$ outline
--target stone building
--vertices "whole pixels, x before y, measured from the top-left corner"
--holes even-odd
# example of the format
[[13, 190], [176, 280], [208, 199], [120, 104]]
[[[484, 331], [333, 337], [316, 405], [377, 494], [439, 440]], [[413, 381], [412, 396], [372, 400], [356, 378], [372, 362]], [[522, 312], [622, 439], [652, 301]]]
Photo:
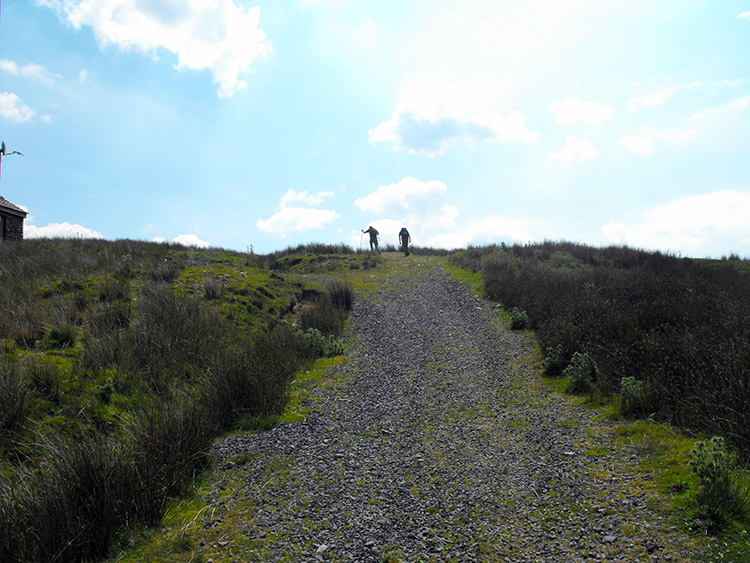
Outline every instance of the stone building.
[[23, 240], [23, 235], [24, 219], [28, 216], [24, 210], [8, 201], [0, 195], [0, 240]]

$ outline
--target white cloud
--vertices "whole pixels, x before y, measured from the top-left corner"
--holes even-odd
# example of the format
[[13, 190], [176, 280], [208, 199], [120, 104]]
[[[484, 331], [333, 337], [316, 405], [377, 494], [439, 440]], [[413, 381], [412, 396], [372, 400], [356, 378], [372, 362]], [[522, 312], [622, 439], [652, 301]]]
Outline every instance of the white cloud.
[[81, 225], [65, 222], [61, 223], [53, 223], [40, 227], [29, 224], [24, 225], [24, 236], [27, 238], [73, 238], [100, 239], [104, 238], [102, 234]]
[[30, 63], [22, 66], [19, 66], [16, 62], [4, 59], [0, 59], [0, 69], [11, 74], [18, 76], [26, 76], [35, 78], [49, 85], [53, 84], [61, 76], [48, 70], [42, 66], [34, 63]]
[[382, 185], [375, 191], [362, 198], [355, 200], [354, 205], [363, 211], [373, 213], [388, 213], [400, 211], [407, 211], [424, 202], [441, 196], [447, 192], [447, 187], [442, 181], [434, 180], [424, 182], [411, 177], [405, 177], [399, 182], [387, 185]]
[[538, 134], [527, 129], [525, 115], [518, 110], [512, 111], [506, 116], [497, 109], [496, 91], [499, 85], [491, 79], [470, 78], [458, 79], [445, 77], [423, 76], [407, 85], [390, 118], [369, 131], [371, 144], [381, 143], [390, 145], [397, 150], [407, 150], [411, 153], [432, 156], [443, 154], [452, 146], [459, 143], [497, 142], [501, 143], [514, 142], [532, 143], [537, 140]]
[[750, 109], [750, 96], [746, 96], [741, 98], [733, 100], [715, 108], [694, 114], [687, 121], [695, 123], [711, 124], [722, 120], [731, 115]]
[[0, 116], [10, 119], [17, 122], [24, 122], [34, 118], [35, 112], [30, 107], [22, 103], [16, 94], [8, 92], [0, 92]]
[[505, 242], [528, 242], [540, 237], [533, 235], [539, 226], [538, 221], [533, 220], [493, 216], [476, 221], [470, 226], [462, 231], [450, 233], [442, 233], [432, 237], [425, 242], [424, 246], [449, 249], [462, 248], [472, 245], [478, 245]]
[[292, 231], [296, 231], [300, 232], [314, 229], [318, 230], [322, 230], [326, 224], [331, 223], [338, 219], [339, 215], [335, 211], [298, 207], [287, 207], [281, 209], [266, 220], [258, 219], [256, 223], [257, 228], [264, 232], [284, 237]]
[[684, 129], [680, 130], [676, 129], [662, 129], [644, 128], [644, 133], [649, 139], [662, 141], [669, 144], [676, 144], [686, 142], [691, 140], [697, 135], [697, 130], [693, 129]]
[[694, 129], [679, 130], [677, 129], [667, 129], [641, 128], [638, 133], [634, 133], [621, 138], [617, 142], [629, 151], [646, 156], [650, 156], [655, 151], [654, 142], [671, 145], [682, 143], [692, 140], [698, 132]]
[[603, 235], [608, 243], [621, 244], [642, 248], [670, 251], [680, 251], [688, 255], [702, 256], [725, 254], [744, 246], [750, 251], [750, 247], [744, 241], [747, 237], [747, 218], [750, 214], [750, 193], [735, 191], [722, 191], [702, 195], [683, 197], [665, 205], [648, 210], [638, 223], [628, 225], [620, 221], [611, 221], [602, 228]]
[[210, 247], [210, 243], [202, 240], [195, 234], [182, 234], [173, 238], [172, 241], [173, 243], [180, 244], [184, 246], [196, 247], [201, 248], [206, 248]]
[[459, 213], [458, 209], [442, 200], [448, 190], [444, 183], [437, 180], [421, 181], [411, 177], [405, 177], [398, 182], [381, 186], [375, 191], [354, 201], [354, 205], [362, 211], [380, 217], [375, 221], [391, 223], [399, 226], [393, 231], [394, 243], [398, 241], [396, 235], [402, 226], [407, 226], [417, 245], [421, 243], [437, 231], [443, 231], [454, 228]]
[[568, 163], [578, 161], [586, 161], [598, 158], [599, 153], [591, 144], [588, 140], [582, 139], [572, 135], [566, 137], [563, 146], [548, 157], [551, 159]]
[[621, 138], [617, 142], [629, 151], [646, 156], [653, 154], [653, 147], [650, 140], [643, 136], [635, 134], [631, 134]]
[[280, 205], [282, 209], [290, 206], [290, 204], [298, 203], [310, 205], [320, 205], [325, 199], [334, 195], [333, 192], [320, 192], [316, 194], [310, 194], [308, 191], [296, 192], [290, 189], [282, 196]]
[[340, 7], [346, 5], [346, 0], [303, 0], [303, 5], [318, 6], [335, 6]]
[[[684, 90], [701, 86], [705, 83], [701, 81], [693, 81], [695, 82], [685, 84], [681, 83], [665, 88], [641, 94], [631, 99], [625, 111], [631, 113], [638, 111], [639, 108], [649, 108], [661, 105], [665, 103], [679, 93]], [[635, 85], [634, 89], [634, 93], [641, 90], [642, 86], [640, 83]]]
[[738, 15], [736, 19], [743, 19], [749, 21], [750, 21], [750, 11], [746, 11], [739, 14]]
[[238, 78], [240, 74], [248, 71], [256, 58], [271, 52], [271, 46], [266, 40], [266, 34], [259, 27], [261, 9], [253, 6], [246, 10], [232, 0], [164, 0], [160, 2], [124, 0], [42, 0], [43, 3], [57, 10], [77, 29], [87, 26], [92, 28], [101, 46], [113, 44], [123, 50], [132, 49], [156, 55], [161, 48], [177, 55], [177, 69], [209, 70], [218, 86], [218, 97], [229, 97], [246, 87], [246, 83]]
[[319, 205], [327, 198], [333, 196], [333, 192], [320, 192], [311, 195], [308, 191], [296, 192], [290, 189], [281, 198], [279, 210], [266, 220], [259, 219], [255, 222], [258, 229], [264, 232], [285, 237], [292, 231], [322, 230], [326, 224], [332, 223], [340, 217], [334, 210], [322, 210], [305, 206]]
[[572, 125], [581, 124], [591, 127], [598, 127], [614, 114], [614, 109], [610, 105], [604, 106], [594, 101], [585, 101], [579, 98], [567, 98], [554, 102], [548, 106], [548, 110], [554, 114], [556, 123], [560, 125]]

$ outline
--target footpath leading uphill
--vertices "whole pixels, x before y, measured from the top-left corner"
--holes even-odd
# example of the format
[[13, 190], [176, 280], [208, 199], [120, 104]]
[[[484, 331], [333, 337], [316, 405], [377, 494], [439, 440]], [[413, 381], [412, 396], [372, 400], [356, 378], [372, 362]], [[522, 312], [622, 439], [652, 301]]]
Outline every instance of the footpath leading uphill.
[[[347, 357], [327, 378], [338, 384], [316, 386], [304, 403], [311, 413], [304, 419], [260, 434], [229, 437], [214, 446], [220, 459], [213, 484], [204, 499], [209, 506], [197, 516], [203, 529], [201, 544], [205, 560], [223, 561], [460, 561], [561, 561], [691, 561], [692, 544], [646, 506], [653, 489], [646, 476], [635, 471], [635, 452], [614, 448], [613, 429], [591, 411], [545, 391], [538, 380], [530, 338], [505, 328], [492, 304], [473, 297], [466, 288], [447, 275], [435, 260], [389, 256], [391, 272], [381, 291], [355, 304], [349, 334], [354, 344]], [[243, 464], [228, 461], [243, 453]]]

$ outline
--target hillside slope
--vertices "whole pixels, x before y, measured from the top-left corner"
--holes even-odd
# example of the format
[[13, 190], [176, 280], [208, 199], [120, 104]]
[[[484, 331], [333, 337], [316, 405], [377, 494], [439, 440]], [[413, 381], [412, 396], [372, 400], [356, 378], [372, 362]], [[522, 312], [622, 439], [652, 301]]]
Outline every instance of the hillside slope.
[[437, 259], [391, 256], [388, 277], [373, 278], [379, 290], [356, 303], [348, 335], [354, 343], [347, 360], [332, 370], [323, 384], [312, 389], [302, 405], [311, 412], [306, 418], [260, 434], [229, 437], [214, 446], [220, 461], [202, 496], [203, 507], [181, 531], [186, 546], [193, 546], [201, 558], [216, 563], [234, 561], [609, 561], [698, 560], [694, 543], [648, 507], [656, 488], [637, 467], [637, 451], [615, 446], [615, 429], [592, 412], [541, 388], [530, 337], [506, 329], [491, 304], [476, 298], [444, 272]]

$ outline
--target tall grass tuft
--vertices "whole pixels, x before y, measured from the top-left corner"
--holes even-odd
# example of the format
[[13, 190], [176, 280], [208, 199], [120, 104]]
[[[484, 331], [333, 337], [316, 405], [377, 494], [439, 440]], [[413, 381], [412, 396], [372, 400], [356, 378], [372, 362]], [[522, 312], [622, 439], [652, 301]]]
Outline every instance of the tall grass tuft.
[[0, 355], [0, 451], [6, 449], [14, 440], [17, 435], [23, 428], [30, 410], [30, 401], [27, 387], [21, 371], [16, 362], [10, 362]]
[[354, 291], [351, 285], [345, 282], [337, 281], [331, 281], [326, 288], [332, 304], [343, 311], [350, 311], [354, 302]]
[[114, 537], [131, 515], [134, 494], [142, 495], [129, 473], [129, 464], [121, 447], [107, 438], [90, 436], [76, 440], [60, 440], [45, 436], [38, 449], [43, 452], [37, 469], [21, 468], [14, 480], [0, 479], [0, 541], [2, 561], [33, 563], [57, 561], [87, 561], [104, 557]]
[[311, 329], [316, 329], [325, 335], [329, 335], [340, 336], [343, 332], [346, 315], [345, 311], [332, 302], [331, 298], [326, 294], [323, 294], [313, 306], [303, 309], [299, 314], [300, 328], [304, 331]]
[[252, 341], [238, 340], [235, 345], [221, 350], [214, 365], [207, 376], [205, 399], [214, 422], [218, 427], [225, 428], [230, 427], [239, 419], [248, 416], [263, 416], [277, 414], [282, 410], [287, 400], [288, 385], [303, 359], [301, 344], [292, 330], [284, 325], [279, 325], [272, 330], [259, 334]]
[[157, 524], [162, 516], [168, 499], [175, 494], [184, 493], [197, 472], [206, 466], [209, 446], [217, 428], [214, 424], [206, 402], [186, 393], [180, 393], [169, 401], [159, 401], [137, 412], [135, 416], [127, 421], [124, 428], [127, 448], [132, 457], [131, 463], [136, 485], [148, 494], [139, 496], [133, 513], [139, 520], [151, 524]]

